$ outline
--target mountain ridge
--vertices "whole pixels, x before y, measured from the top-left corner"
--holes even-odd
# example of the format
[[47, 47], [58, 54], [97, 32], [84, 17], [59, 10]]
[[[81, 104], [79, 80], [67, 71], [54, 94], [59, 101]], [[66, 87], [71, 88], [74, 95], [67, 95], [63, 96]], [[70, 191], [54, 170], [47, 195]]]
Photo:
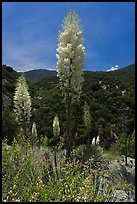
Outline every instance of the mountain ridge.
[[[37, 82], [44, 78], [56, 77], [57, 76], [57, 72], [56, 70], [40, 69], [35, 69], [31, 70], [23, 72], [17, 72], [20, 76], [20, 74], [24, 74], [28, 81], [35, 82]], [[90, 73], [97, 74], [101, 75], [99, 74], [104, 74], [110, 76], [110, 75], [113, 76], [117, 76], [119, 79], [124, 72], [127, 76], [127, 74], [132, 72], [133, 73], [134, 72], [135, 64], [132, 64], [127, 66], [114, 71], [106, 72], [108, 71], [88, 71], [84, 70], [83, 73], [85, 74]], [[10, 73], [13, 69], [14, 74], [16, 72], [13, 68], [8, 65], [9, 66], [5, 65], [2, 65], [2, 68], [6, 68], [4, 69], [8, 70], [8, 68]], [[132, 71], [131, 70], [132, 68]]]
[[35, 82], [36, 81], [40, 81], [42, 78], [47, 77], [45, 78], [50, 78], [52, 76], [56, 76], [56, 71], [52, 70], [42, 69], [35, 69], [37, 70], [33, 69], [35, 70], [31, 70], [29, 71], [23, 72], [26, 77], [29, 81], [31, 81]]

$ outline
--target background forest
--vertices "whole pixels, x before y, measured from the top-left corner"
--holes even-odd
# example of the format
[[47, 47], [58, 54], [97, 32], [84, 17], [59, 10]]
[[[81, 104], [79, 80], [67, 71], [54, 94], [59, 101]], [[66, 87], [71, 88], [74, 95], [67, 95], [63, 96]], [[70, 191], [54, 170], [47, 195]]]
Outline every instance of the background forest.
[[[84, 72], [84, 79], [81, 98], [79, 103], [74, 103], [73, 108], [73, 116], [72, 123], [73, 141], [76, 146], [83, 143], [87, 143], [87, 138], [84, 125], [83, 116], [84, 102], [85, 104], [85, 100], [90, 107], [91, 118], [90, 139], [100, 134], [100, 137], [102, 146], [107, 148], [114, 142], [118, 142], [121, 134], [125, 132], [125, 128], [128, 135], [133, 133], [135, 121], [134, 115], [135, 103], [135, 65], [131, 65], [129, 66], [114, 72]], [[30, 95], [32, 100], [32, 112], [31, 123], [36, 122], [39, 142], [43, 140], [46, 137], [50, 143], [53, 137], [52, 125], [54, 117], [58, 115], [60, 123], [61, 135], [62, 139], [65, 132], [65, 106], [59, 87], [58, 79], [55, 75], [56, 71], [39, 70], [24, 72], [28, 82]], [[2, 112], [3, 118], [2, 122], [3, 138], [7, 138], [10, 144], [17, 133], [17, 125], [12, 117], [13, 105], [13, 96], [15, 89], [17, 77], [22, 73], [16, 72], [13, 68], [3, 65], [2, 68]], [[133, 148], [131, 146], [131, 153]]]

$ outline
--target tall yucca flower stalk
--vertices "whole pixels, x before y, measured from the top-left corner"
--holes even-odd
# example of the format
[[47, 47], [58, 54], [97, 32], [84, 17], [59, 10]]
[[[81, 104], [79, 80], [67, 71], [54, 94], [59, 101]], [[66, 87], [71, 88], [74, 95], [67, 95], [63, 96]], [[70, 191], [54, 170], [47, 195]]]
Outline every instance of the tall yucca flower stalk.
[[18, 79], [14, 96], [13, 101], [14, 99], [14, 110], [16, 118], [17, 123], [19, 124], [21, 128], [25, 131], [25, 134], [28, 134], [30, 121], [31, 113], [31, 98], [28, 90], [28, 86], [25, 79], [24, 75], [21, 75]]
[[37, 137], [37, 131], [36, 124], [37, 123], [33, 122], [32, 127], [32, 137], [31, 138], [32, 142], [32, 146], [33, 148], [35, 141], [36, 143]]
[[59, 120], [58, 116], [55, 116], [54, 120], [53, 121], [53, 133], [55, 137], [58, 137], [60, 133]]
[[[59, 121], [58, 115], [57, 117], [56, 115], [53, 121], [53, 133], [56, 141], [57, 140], [60, 138], [58, 138], [60, 134], [60, 130]], [[57, 161], [56, 154], [58, 147], [59, 146], [54, 146], [54, 158], [55, 168], [57, 165]]]
[[58, 54], [56, 55], [58, 59], [57, 66], [57, 76], [59, 77], [60, 81], [60, 87], [64, 96], [65, 101], [66, 101], [67, 124], [66, 137], [67, 135], [66, 141], [67, 139], [67, 157], [70, 157], [71, 147], [71, 106], [72, 102], [79, 98], [81, 93], [82, 87], [83, 78], [82, 75], [82, 70], [84, 66], [85, 50], [84, 46], [82, 45], [83, 41], [82, 35], [83, 33], [81, 28], [79, 25], [79, 20], [78, 16], [75, 12], [71, 10], [65, 18], [62, 27], [63, 31], [59, 33], [58, 40], [59, 42], [57, 50]]

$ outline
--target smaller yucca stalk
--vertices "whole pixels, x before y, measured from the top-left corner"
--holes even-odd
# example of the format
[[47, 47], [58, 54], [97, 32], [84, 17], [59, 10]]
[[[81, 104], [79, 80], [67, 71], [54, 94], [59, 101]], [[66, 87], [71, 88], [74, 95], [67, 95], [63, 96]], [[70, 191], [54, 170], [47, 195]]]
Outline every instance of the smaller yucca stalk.
[[99, 136], [98, 134], [96, 141], [96, 145], [98, 145], [100, 142]]
[[91, 119], [90, 106], [86, 103], [88, 102], [85, 102], [84, 107], [84, 115], [83, 120], [84, 118], [84, 123], [86, 131], [86, 135], [88, 136], [88, 140], [90, 140], [90, 136], [91, 124]]
[[92, 141], [92, 145], [98, 145], [100, 143], [99, 134], [95, 140], [95, 136]]
[[[53, 132], [55, 139], [56, 140], [57, 140], [60, 134], [59, 120], [58, 116], [55, 116], [54, 120], [53, 121]], [[58, 146], [55, 147], [54, 145], [54, 163], [56, 168], [57, 164], [57, 161], [56, 154], [58, 147]]]
[[14, 99], [14, 111], [16, 118], [17, 123], [18, 123], [23, 130], [28, 134], [28, 130], [30, 122], [31, 112], [31, 98], [28, 90], [28, 86], [25, 79], [24, 75], [21, 75], [18, 79], [14, 96], [13, 101]]
[[55, 116], [54, 120], [53, 121], [53, 133], [55, 137], [58, 137], [60, 134], [59, 119], [58, 116]]
[[37, 133], [36, 124], [37, 123], [33, 122], [32, 127], [32, 147], [33, 147], [35, 142], [36, 142], [37, 137]]
[[92, 145], [95, 145], [95, 136], [92, 141]]

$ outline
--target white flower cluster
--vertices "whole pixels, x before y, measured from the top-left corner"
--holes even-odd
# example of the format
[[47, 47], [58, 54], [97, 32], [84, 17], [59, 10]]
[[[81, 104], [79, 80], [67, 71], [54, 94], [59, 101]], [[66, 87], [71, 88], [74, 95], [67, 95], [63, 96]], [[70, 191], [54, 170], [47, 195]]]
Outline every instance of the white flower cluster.
[[60, 32], [58, 38], [59, 42], [57, 50], [58, 54], [56, 54], [57, 58], [58, 58], [57, 67], [58, 76], [63, 86], [67, 88], [68, 86], [69, 81], [70, 83], [71, 90], [73, 90], [74, 94], [79, 94], [81, 90], [81, 84], [83, 80], [82, 74], [82, 70], [84, 67], [85, 49], [83, 45], [81, 44], [83, 43], [82, 32], [79, 26], [78, 21], [79, 21], [77, 16], [74, 12], [70, 11], [67, 17], [65, 18], [64, 23], [63, 32]]
[[24, 76], [23, 75], [19, 77], [16, 88], [14, 96], [14, 110], [16, 117], [18, 123], [21, 124], [22, 124], [23, 121], [26, 121], [26, 123], [29, 123], [31, 114], [31, 98], [28, 91], [28, 87]]
[[100, 143], [99, 135], [98, 135], [96, 140], [95, 141], [95, 136], [92, 141], [92, 145], [95, 145], [96, 143], [96, 145]]

